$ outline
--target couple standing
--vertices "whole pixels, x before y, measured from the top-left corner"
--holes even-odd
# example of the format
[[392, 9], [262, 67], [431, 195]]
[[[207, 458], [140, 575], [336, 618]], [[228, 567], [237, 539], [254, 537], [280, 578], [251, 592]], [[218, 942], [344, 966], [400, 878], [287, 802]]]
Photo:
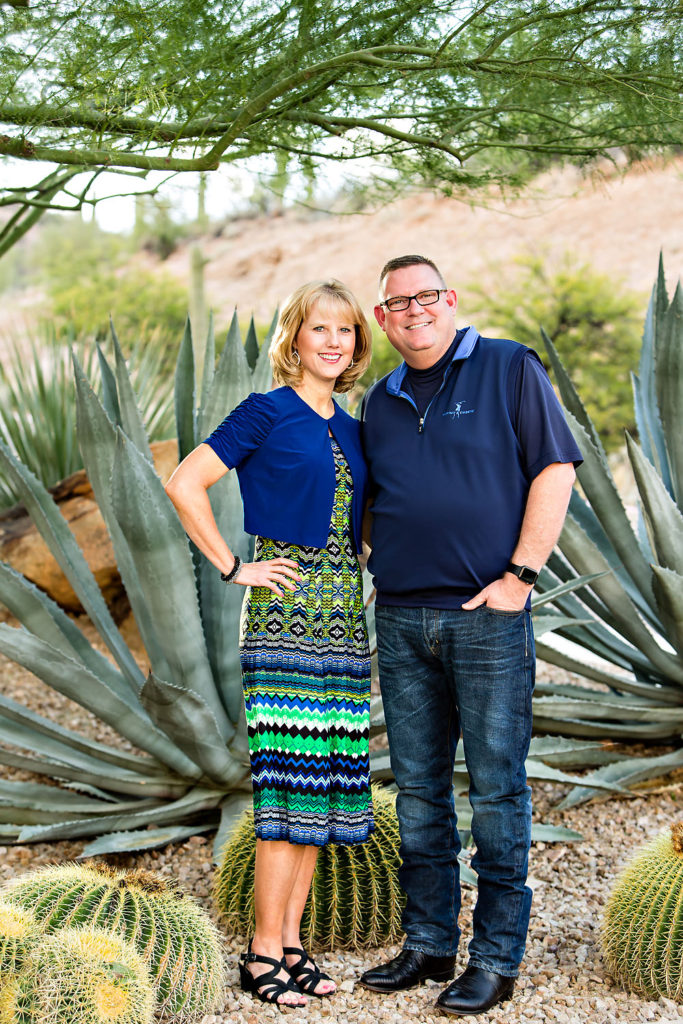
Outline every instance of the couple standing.
[[[300, 946], [299, 927], [320, 845], [363, 842], [373, 829], [369, 776], [369, 662], [358, 559], [365, 494], [369, 483], [372, 552], [369, 564], [377, 588], [376, 621], [381, 687], [398, 798], [406, 943], [397, 958], [362, 975], [365, 987], [386, 993], [453, 976], [459, 933], [458, 833], [452, 793], [453, 756], [461, 733], [469, 776], [478, 889], [467, 970], [439, 996], [437, 1007], [455, 1015], [478, 1014], [511, 995], [524, 948], [532, 895], [526, 884], [532, 806], [524, 766], [530, 739], [535, 654], [528, 600], [534, 583], [560, 532], [580, 455], [537, 355], [523, 346], [455, 327], [456, 296], [432, 261], [413, 254], [388, 261], [381, 274], [376, 319], [404, 361], [365, 395], [360, 426], [331, 400], [334, 391], [348, 391], [370, 363], [370, 330], [356, 299], [339, 282], [313, 283], [294, 292], [283, 309], [270, 353], [278, 389], [266, 395], [251, 395], [181, 464], [166, 488], [188, 533], [227, 581], [250, 587], [243, 617], [241, 654], [252, 772], [257, 846], [255, 882], [256, 931], [240, 966], [241, 985], [265, 1001], [302, 1005], [307, 995], [330, 996], [336, 985]], [[256, 561], [244, 564], [231, 553], [214, 522], [206, 490], [231, 468], [237, 468], [245, 509], [245, 529], [256, 536]]]

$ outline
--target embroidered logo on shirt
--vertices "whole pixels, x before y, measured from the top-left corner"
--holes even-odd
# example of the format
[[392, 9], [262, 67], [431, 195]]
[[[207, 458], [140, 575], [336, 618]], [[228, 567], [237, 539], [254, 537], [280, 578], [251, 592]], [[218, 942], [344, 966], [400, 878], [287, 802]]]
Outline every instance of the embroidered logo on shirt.
[[464, 400], [456, 402], [454, 409], [445, 411], [442, 415], [460, 418], [461, 416], [470, 414], [474, 412], [474, 409], [467, 409], [463, 408], [466, 404], [467, 400]]

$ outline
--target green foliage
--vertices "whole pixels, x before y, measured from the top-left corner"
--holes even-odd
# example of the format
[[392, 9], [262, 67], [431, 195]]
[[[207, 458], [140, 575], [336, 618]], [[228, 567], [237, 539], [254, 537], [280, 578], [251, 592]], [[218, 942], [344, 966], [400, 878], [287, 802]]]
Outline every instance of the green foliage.
[[[669, 301], [661, 263], [645, 323], [639, 376], [634, 378], [635, 414], [641, 445], [628, 437], [628, 453], [640, 498], [640, 522], [633, 526], [615, 487], [601, 441], [550, 340], [545, 341], [573, 431], [585, 459], [577, 474], [585, 498], [575, 489], [559, 544], [539, 582], [541, 593], [586, 573], [603, 572], [578, 593], [562, 594], [552, 601], [556, 616], [573, 617], [574, 623], [557, 620], [557, 632], [588, 652], [588, 659], [540, 643], [537, 650], [542, 658], [586, 676], [594, 685], [585, 686], [540, 684], [533, 704], [537, 729], [573, 735], [635, 740], [678, 738], [683, 727], [683, 452], [680, 427], [683, 410], [683, 294], [679, 286]], [[620, 767], [608, 766], [593, 777], [616, 781], [646, 767], [642, 759], [630, 759]], [[683, 750], [651, 760], [658, 768], [683, 762]], [[587, 784], [580, 798], [595, 795]]]
[[32, 947], [38, 940], [41, 934], [41, 930], [31, 909], [14, 906], [10, 902], [0, 898], [0, 978], [17, 973], [21, 970], [27, 955]]
[[0, 1024], [152, 1024], [155, 1006], [153, 989], [143, 961], [129, 944], [104, 931], [79, 928], [64, 930], [55, 935], [47, 936], [34, 948], [23, 969], [0, 1001]]
[[419, 185], [453, 191], [494, 182], [513, 186], [557, 158], [585, 164], [619, 146], [631, 156], [679, 144], [681, 115], [678, 67], [681, 45], [677, 0], [653, 4], [612, 0], [531, 4], [517, 0], [454, 3], [450, 0], [383, 0], [370, 4], [356, 0], [300, 0], [285, 5], [175, 0], [133, 5], [94, 0], [85, 9], [57, 0], [50, 4], [2, 13], [6, 26], [0, 71], [0, 155], [52, 164], [51, 173], [28, 189], [6, 188], [0, 200], [15, 213], [0, 230], [0, 255], [51, 205], [77, 209], [93, 201], [89, 188], [103, 168], [127, 175], [132, 171], [203, 172], [233, 161], [248, 169], [256, 162], [305, 174], [327, 159], [373, 166], [374, 192], [384, 194]]
[[[311, 890], [302, 921], [301, 938], [306, 946], [313, 945], [331, 949], [355, 949], [388, 944], [398, 941], [401, 934], [401, 912], [405, 900], [397, 881], [400, 842], [395, 807], [395, 797], [376, 785], [372, 790], [376, 830], [366, 843], [349, 846], [326, 845], [319, 852]], [[244, 935], [252, 934], [254, 924], [254, 902], [253, 898], [255, 847], [253, 813], [249, 810], [243, 816], [221, 854], [214, 881], [214, 899], [228, 932]]]
[[[52, 486], [84, 466], [78, 446], [76, 414], [76, 395], [70, 351], [72, 347], [91, 375], [96, 370], [97, 349], [82, 336], [77, 337], [72, 327], [58, 332], [53, 325], [44, 325], [42, 338], [31, 337], [14, 341], [0, 366], [0, 438], [21, 460], [45, 486]], [[131, 352], [132, 377], [151, 440], [171, 437], [173, 428], [172, 381], [163, 371], [164, 352], [155, 346], [136, 344]], [[0, 508], [11, 506], [19, 500], [19, 492], [0, 468]]]
[[606, 906], [602, 932], [603, 946], [607, 967], [617, 980], [627, 988], [649, 998], [665, 997], [679, 1003], [683, 1001], [683, 824], [678, 823], [662, 833], [637, 854], [620, 875], [615, 884]]
[[67, 864], [44, 868], [15, 879], [2, 890], [4, 898], [20, 908], [34, 908], [36, 917], [47, 932], [68, 933], [71, 928], [87, 926], [98, 935], [116, 936], [135, 949], [151, 978], [159, 1012], [182, 1018], [216, 1012], [221, 1008], [224, 992], [224, 969], [219, 935], [206, 912], [171, 881], [158, 874], [142, 871], [121, 871], [97, 864], [82, 866]]
[[608, 451], [622, 446], [624, 429], [633, 430], [635, 426], [630, 373], [637, 360], [640, 344], [641, 301], [638, 295], [629, 291], [607, 275], [596, 272], [588, 263], [579, 263], [568, 253], [555, 268], [545, 256], [520, 255], [508, 266], [493, 266], [495, 286], [491, 289], [473, 285], [471, 306], [486, 317], [486, 333], [493, 331], [536, 349], [539, 345], [539, 325], [543, 328], [555, 347]]

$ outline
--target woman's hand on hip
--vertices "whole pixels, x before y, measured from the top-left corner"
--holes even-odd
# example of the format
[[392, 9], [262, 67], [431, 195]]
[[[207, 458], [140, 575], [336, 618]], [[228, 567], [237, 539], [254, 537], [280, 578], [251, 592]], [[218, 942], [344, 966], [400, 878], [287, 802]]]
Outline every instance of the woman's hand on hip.
[[246, 586], [266, 587], [279, 596], [283, 596], [281, 587], [293, 591], [297, 589], [295, 581], [303, 579], [298, 570], [298, 564], [292, 559], [279, 557], [273, 559], [244, 563], [235, 579], [235, 583]]

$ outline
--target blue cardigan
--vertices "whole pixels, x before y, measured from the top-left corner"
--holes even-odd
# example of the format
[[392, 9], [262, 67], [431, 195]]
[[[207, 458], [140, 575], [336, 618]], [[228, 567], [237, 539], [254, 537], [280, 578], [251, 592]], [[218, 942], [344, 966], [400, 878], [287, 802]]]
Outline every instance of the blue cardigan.
[[237, 406], [205, 441], [229, 468], [236, 468], [244, 506], [244, 528], [246, 532], [293, 544], [322, 548], [326, 546], [334, 501], [335, 485], [335, 466], [329, 438], [330, 430], [345, 455], [353, 478], [352, 527], [356, 550], [361, 551], [361, 528], [367, 485], [367, 470], [361, 446], [359, 423], [334, 403], [335, 413], [330, 419], [321, 418], [291, 387], [282, 387], [265, 394], [253, 393]]

